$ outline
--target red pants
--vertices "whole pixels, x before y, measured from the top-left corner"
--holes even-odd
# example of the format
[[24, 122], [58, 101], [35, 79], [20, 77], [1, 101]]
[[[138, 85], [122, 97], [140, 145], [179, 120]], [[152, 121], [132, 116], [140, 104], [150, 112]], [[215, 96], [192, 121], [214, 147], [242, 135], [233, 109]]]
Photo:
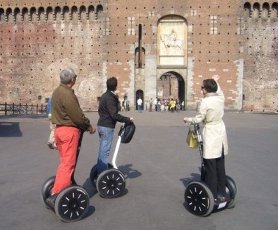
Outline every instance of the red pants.
[[58, 125], [55, 130], [55, 139], [58, 150], [59, 151], [60, 161], [59, 165], [57, 169], [55, 181], [54, 186], [52, 190], [52, 194], [57, 194], [61, 192], [65, 188], [71, 185], [72, 183], [71, 179], [76, 167], [77, 157], [78, 144], [80, 136], [80, 132], [78, 128], [72, 127], [63, 126], [59, 127]]

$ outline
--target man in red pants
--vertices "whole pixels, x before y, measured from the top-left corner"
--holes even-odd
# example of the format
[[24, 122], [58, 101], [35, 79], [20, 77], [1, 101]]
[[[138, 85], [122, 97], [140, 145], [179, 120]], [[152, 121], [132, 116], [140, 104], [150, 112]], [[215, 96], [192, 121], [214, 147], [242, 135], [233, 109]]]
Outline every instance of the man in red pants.
[[52, 97], [52, 123], [56, 125], [55, 134], [55, 139], [60, 158], [60, 162], [56, 173], [55, 182], [51, 192], [51, 196], [46, 201], [50, 206], [54, 207], [54, 203], [57, 196], [62, 190], [74, 183], [73, 178], [77, 160], [78, 146], [80, 136], [80, 132], [89, 131], [91, 135], [95, 132], [95, 128], [92, 127], [88, 118], [86, 118], [80, 107], [78, 100], [72, 88], [76, 81], [76, 75], [72, 68], [68, 68], [61, 71], [60, 76], [60, 84], [54, 91]]

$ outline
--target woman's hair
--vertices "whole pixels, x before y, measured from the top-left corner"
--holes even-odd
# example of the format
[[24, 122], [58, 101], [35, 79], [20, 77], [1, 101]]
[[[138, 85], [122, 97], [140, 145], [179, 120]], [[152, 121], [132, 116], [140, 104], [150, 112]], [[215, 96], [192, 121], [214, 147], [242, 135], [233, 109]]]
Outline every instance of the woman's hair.
[[209, 93], [212, 92], [216, 92], [218, 88], [218, 86], [215, 80], [213, 79], [205, 79], [203, 82], [203, 86], [205, 90]]
[[117, 87], [117, 79], [114, 77], [112, 77], [108, 79], [106, 83], [107, 85], [107, 90], [111, 91], [115, 91]]
[[61, 83], [65, 84], [69, 84], [76, 76], [76, 75], [73, 69], [71, 68], [67, 68], [63, 70], [60, 73], [60, 79]]

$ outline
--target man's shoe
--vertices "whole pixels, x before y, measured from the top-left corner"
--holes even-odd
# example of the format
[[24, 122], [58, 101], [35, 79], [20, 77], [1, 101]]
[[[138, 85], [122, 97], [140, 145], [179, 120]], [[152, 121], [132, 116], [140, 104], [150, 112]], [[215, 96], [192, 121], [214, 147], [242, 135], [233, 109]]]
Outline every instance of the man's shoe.
[[54, 147], [52, 143], [48, 142], [47, 144], [50, 149], [54, 149]]
[[55, 207], [55, 202], [57, 195], [52, 195], [50, 196], [46, 199], [46, 201], [47, 205], [51, 208], [54, 209]]

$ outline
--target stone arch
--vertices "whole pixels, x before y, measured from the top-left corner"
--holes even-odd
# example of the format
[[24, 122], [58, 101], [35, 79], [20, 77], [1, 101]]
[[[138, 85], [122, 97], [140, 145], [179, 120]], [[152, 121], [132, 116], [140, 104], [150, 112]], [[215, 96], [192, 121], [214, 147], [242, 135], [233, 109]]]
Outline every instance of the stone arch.
[[269, 17], [270, 7], [269, 3], [268, 2], [264, 2], [266, 3], [263, 3], [262, 8], [262, 18], [266, 19], [267, 18]]
[[97, 5], [96, 11], [96, 15], [97, 19], [101, 18], [103, 14], [103, 6], [99, 4], [100, 5]]
[[39, 7], [38, 12], [38, 20], [41, 21], [45, 21], [46, 20], [45, 15], [45, 9], [43, 7]]
[[253, 4], [253, 18], [255, 19], [259, 18], [260, 14], [260, 4], [257, 2]]
[[56, 21], [60, 21], [61, 19], [61, 9], [58, 5], [56, 8], [55, 6], [54, 13], [55, 19]]
[[[140, 51], [140, 47], [137, 47], [135, 50], [135, 64], [136, 68], [144, 68], [145, 64], [145, 50], [142, 46], [141, 49], [141, 53]], [[138, 56], [142, 55], [141, 56], [141, 57]]]
[[15, 22], [21, 22], [22, 20], [22, 16], [19, 8], [18, 7], [14, 9], [14, 16]]
[[271, 7], [271, 17], [274, 18], [278, 18], [278, 3], [276, 2], [274, 2]]
[[141, 98], [142, 100], [142, 108], [140, 109], [144, 110], [144, 108], [143, 108], [145, 103], [144, 102], [144, 91], [142, 89], [138, 89], [136, 92], [135, 98], [136, 102], [135, 100], [136, 110], [139, 110], [137, 103], [138, 98]]
[[63, 20], [67, 21], [71, 20], [70, 11], [68, 6], [64, 6], [63, 9], [63, 14], [62, 12], [63, 16]]
[[37, 9], [35, 7], [31, 7], [30, 12], [30, 17], [31, 21], [37, 21]]
[[46, 12], [46, 17], [48, 21], [53, 21], [53, 8], [51, 7], [47, 7]]
[[77, 6], [73, 6], [71, 9], [72, 20], [75, 21], [79, 20], [78, 19], [78, 10]]
[[250, 18], [252, 13], [251, 8], [251, 4], [248, 2], [247, 1], [244, 5], [244, 16], [248, 18], [249, 16]]
[[181, 103], [183, 100], [185, 104], [185, 80], [184, 80], [182, 75], [179, 73], [175, 71], [167, 71], [160, 75], [160, 76], [157, 83], [157, 97], [161, 99], [170, 99], [168, 98], [178, 99]]
[[0, 22], [6, 21], [5, 20], [5, 12], [3, 8], [0, 8]]
[[80, 8], [79, 12], [80, 16], [80, 20], [86, 20], [87, 18], [86, 8], [83, 4]]
[[11, 8], [7, 8], [6, 11], [7, 22], [13, 22], [14, 20], [12, 10]]
[[27, 21], [25, 22], [29, 21], [29, 17], [28, 12], [29, 14], [28, 8], [24, 7], [22, 10], [22, 15], [23, 21]]
[[92, 5], [91, 4], [88, 8], [88, 19], [91, 21], [93, 21], [95, 18], [94, 6]]

